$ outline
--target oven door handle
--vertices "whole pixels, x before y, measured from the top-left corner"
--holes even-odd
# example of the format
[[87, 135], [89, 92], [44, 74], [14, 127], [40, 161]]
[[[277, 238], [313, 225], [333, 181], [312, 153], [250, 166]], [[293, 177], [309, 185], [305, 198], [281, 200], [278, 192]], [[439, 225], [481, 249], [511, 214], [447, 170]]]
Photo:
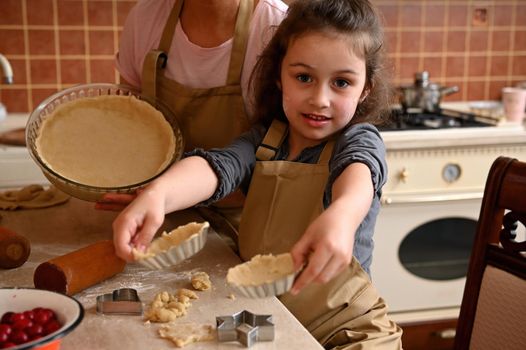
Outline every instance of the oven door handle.
[[385, 205], [400, 204], [429, 203], [442, 202], [452, 201], [473, 200], [482, 199], [483, 195], [483, 192], [465, 192], [463, 193], [433, 194], [412, 195], [396, 196], [382, 196], [381, 203]]

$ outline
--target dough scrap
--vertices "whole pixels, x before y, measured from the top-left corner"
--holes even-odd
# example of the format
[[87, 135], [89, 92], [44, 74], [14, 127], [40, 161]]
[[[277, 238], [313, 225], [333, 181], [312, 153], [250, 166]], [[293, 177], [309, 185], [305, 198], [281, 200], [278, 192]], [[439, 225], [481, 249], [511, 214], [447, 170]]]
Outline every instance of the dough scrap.
[[94, 97], [80, 98], [61, 104], [44, 119], [36, 140], [37, 152], [45, 164], [55, 172], [70, 180], [87, 185], [101, 187], [119, 187], [137, 184], [152, 178], [166, 168], [171, 162], [175, 151], [176, 139], [172, 128], [161, 112], [146, 102], [132, 96], [103, 95]]
[[191, 283], [194, 289], [201, 291], [204, 291], [210, 289], [212, 285], [208, 274], [204, 272], [198, 272], [193, 275], [191, 279]]
[[177, 347], [183, 347], [188, 344], [203, 341], [213, 341], [216, 337], [216, 333], [214, 327], [210, 325], [205, 325], [189, 323], [178, 323], [164, 326], [158, 330], [160, 337], [171, 340], [175, 345]]
[[153, 240], [149, 247], [145, 252], [141, 252], [134, 248], [132, 250], [135, 260], [140, 260], [152, 257], [165, 252], [172, 248], [181, 244], [185, 241], [190, 240], [202, 233], [209, 228], [209, 223], [205, 221], [201, 223], [193, 222], [178, 227], [168, 233], [167, 232], [163, 232], [160, 237]]
[[237, 265], [229, 269], [227, 275], [227, 282], [239, 286], [252, 286], [261, 285], [267, 283], [271, 283], [281, 278], [294, 273], [294, 269], [292, 257], [289, 253], [285, 253], [275, 256], [271, 254], [254, 256], [250, 261]]
[[191, 306], [190, 299], [198, 299], [198, 296], [193, 291], [186, 289], [180, 289], [174, 294], [172, 294], [167, 291], [158, 292], [151, 303], [149, 308], [145, 313], [145, 317], [147, 321], [164, 323], [174, 321], [178, 318], [187, 314], [187, 308]]

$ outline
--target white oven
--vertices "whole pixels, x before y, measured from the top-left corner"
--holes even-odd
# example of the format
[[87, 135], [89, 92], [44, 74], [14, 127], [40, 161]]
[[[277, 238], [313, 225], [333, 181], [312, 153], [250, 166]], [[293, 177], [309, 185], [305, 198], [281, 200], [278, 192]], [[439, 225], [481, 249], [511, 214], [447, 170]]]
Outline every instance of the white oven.
[[374, 239], [375, 243], [371, 273], [374, 284], [386, 301], [392, 313], [416, 312], [460, 307], [469, 259], [487, 174], [494, 159], [502, 155], [526, 160], [526, 132], [522, 126], [509, 126], [422, 131], [405, 131], [381, 132], [387, 147], [387, 161], [389, 169], [389, 178], [383, 190], [381, 210], [377, 220]]

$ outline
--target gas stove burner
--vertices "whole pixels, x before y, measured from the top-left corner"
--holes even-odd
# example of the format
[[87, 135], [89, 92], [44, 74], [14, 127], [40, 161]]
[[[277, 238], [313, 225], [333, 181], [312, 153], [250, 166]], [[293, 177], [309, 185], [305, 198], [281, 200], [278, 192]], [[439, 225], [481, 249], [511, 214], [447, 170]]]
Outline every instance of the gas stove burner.
[[428, 113], [417, 110], [410, 110], [406, 112], [401, 109], [393, 109], [390, 120], [377, 128], [381, 131], [423, 130], [428, 130], [454, 128], [496, 126], [496, 121], [486, 117], [477, 115], [472, 113], [441, 109], [435, 113]]

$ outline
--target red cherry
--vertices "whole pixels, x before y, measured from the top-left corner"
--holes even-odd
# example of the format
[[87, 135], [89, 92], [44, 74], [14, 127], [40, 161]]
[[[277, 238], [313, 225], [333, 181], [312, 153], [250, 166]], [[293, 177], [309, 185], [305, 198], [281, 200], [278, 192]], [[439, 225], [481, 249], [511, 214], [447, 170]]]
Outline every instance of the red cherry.
[[0, 344], [0, 348], [5, 349], [13, 347], [17, 346], [16, 345], [16, 344], [12, 342], [6, 342], [2, 344]]
[[24, 313], [15, 313], [12, 317], [12, 322], [13, 324], [17, 322], [18, 321], [24, 320], [26, 319], [26, 315], [25, 317]]
[[44, 331], [44, 327], [40, 324], [33, 324], [33, 325], [29, 327], [25, 330], [28, 335], [31, 339], [36, 339], [36, 337], [40, 337], [43, 333]]
[[12, 326], [13, 330], [23, 330], [33, 325], [33, 322], [29, 319], [25, 318], [14, 322]]
[[8, 312], [4, 313], [1, 319], [0, 323], [5, 324], [9, 324], [13, 323], [12, 319], [15, 314], [14, 312]]
[[27, 342], [29, 339], [28, 335], [24, 332], [19, 330], [15, 330], [10, 336], [10, 341], [11, 341], [16, 344], [21, 344]]
[[9, 334], [5, 333], [0, 333], [0, 344], [1, 344], [9, 340]]
[[37, 311], [36, 311], [34, 315], [33, 321], [36, 323], [44, 325], [45, 324], [52, 318], [53, 314], [50, 310], [42, 309]]
[[25, 315], [26, 319], [28, 319], [32, 320], [34, 317], [34, 311], [30, 310], [26, 311], [24, 311], [23, 314]]
[[12, 330], [12, 326], [9, 324], [0, 324], [0, 334], [7, 334], [7, 335], [11, 334]]
[[54, 320], [50, 320], [44, 327], [44, 334], [47, 335], [52, 333], [56, 331], [61, 328], [61, 326], [58, 321]]

